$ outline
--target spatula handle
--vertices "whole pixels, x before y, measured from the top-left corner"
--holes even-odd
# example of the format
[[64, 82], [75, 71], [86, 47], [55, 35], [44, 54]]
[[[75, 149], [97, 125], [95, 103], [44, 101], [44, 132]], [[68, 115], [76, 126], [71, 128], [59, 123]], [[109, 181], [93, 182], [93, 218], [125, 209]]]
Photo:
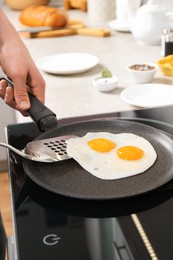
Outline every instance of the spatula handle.
[[[57, 127], [58, 122], [56, 116], [57, 115], [53, 112], [47, 107], [42, 103], [34, 96], [30, 93], [28, 91], [28, 94], [30, 102], [30, 107], [27, 111], [29, 115], [33, 120], [36, 124], [40, 131], [44, 132], [53, 128]], [[0, 79], [0, 80], [4, 80], [3, 79], [7, 81], [9, 86], [14, 87], [14, 85], [12, 81], [7, 78], [3, 77]]]

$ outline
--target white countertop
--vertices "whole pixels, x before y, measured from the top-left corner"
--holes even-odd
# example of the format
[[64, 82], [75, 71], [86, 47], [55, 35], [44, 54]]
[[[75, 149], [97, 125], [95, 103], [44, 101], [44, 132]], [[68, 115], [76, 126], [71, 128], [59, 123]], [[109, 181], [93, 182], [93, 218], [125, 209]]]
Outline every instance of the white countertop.
[[[81, 52], [93, 54], [97, 56], [99, 60], [99, 64], [91, 70], [80, 74], [59, 76], [60, 75], [52, 75], [42, 72], [41, 72], [46, 82], [46, 105], [57, 114], [57, 118], [65, 118], [86, 115], [137, 109], [140, 107], [134, 107], [121, 100], [120, 95], [121, 91], [133, 84], [129, 79], [126, 69], [127, 65], [134, 62], [146, 61], [151, 62], [155, 62], [161, 57], [161, 46], [152, 46], [142, 45], [136, 42], [131, 33], [123, 33], [114, 31], [111, 37], [102, 38], [98, 37], [83, 36], [77, 35], [52, 38], [29, 39], [23, 38], [23, 40], [30, 52], [35, 62], [44, 56], [67, 52]], [[92, 82], [93, 77], [101, 72], [104, 67], [108, 67], [119, 79], [118, 88], [109, 93], [102, 93], [93, 87]], [[84, 21], [86, 25], [89, 24], [87, 20], [87, 14], [78, 10], [69, 10], [69, 18], [74, 19], [78, 19]], [[19, 26], [18, 16], [18, 12], [12, 10], [5, 6], [2, 6], [5, 12], [15, 26]], [[159, 70], [155, 77], [154, 82], [158, 82], [168, 84], [173, 84], [173, 79], [169, 77], [163, 77]], [[30, 118], [25, 118], [18, 113], [17, 114], [17, 118], [18, 122], [30, 121]], [[109, 26], [106, 23], [104, 27]]]

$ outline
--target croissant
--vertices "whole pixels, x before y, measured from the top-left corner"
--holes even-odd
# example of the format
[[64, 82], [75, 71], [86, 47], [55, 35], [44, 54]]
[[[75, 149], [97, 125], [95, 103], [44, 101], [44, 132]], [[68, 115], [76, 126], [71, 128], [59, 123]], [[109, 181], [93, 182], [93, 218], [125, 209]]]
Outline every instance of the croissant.
[[66, 26], [68, 20], [66, 12], [62, 10], [53, 7], [45, 6], [31, 6], [22, 10], [19, 16], [19, 20], [22, 24], [30, 26], [42, 26], [61, 27]]

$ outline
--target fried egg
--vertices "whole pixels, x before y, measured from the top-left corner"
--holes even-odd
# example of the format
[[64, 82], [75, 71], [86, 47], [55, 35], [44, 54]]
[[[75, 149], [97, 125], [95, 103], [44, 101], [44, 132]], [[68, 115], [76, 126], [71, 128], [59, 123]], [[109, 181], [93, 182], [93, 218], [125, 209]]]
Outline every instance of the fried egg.
[[140, 173], [144, 172], [153, 165], [157, 157], [156, 151], [149, 141], [142, 137], [131, 133], [124, 133], [116, 134], [105, 132], [94, 132], [92, 133], [87, 133], [85, 136], [81, 137], [74, 138], [67, 140], [67, 151], [68, 155], [78, 162], [85, 170], [93, 175], [98, 178], [107, 180], [111, 180], [123, 178], [133, 176]]

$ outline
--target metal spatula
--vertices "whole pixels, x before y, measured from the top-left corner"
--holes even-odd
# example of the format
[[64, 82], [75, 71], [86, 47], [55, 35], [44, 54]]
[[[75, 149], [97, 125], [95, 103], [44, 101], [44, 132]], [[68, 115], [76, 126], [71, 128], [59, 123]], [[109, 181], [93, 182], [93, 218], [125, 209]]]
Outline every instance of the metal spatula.
[[12, 146], [8, 144], [4, 143], [0, 143], [0, 146], [6, 147], [22, 157], [26, 158], [30, 160], [41, 162], [54, 162], [68, 159], [72, 158], [67, 154], [66, 147], [66, 140], [76, 137], [77, 136], [71, 135], [67, 135], [69, 136], [63, 136], [52, 138], [40, 140], [29, 142], [23, 150], [19, 150]]

